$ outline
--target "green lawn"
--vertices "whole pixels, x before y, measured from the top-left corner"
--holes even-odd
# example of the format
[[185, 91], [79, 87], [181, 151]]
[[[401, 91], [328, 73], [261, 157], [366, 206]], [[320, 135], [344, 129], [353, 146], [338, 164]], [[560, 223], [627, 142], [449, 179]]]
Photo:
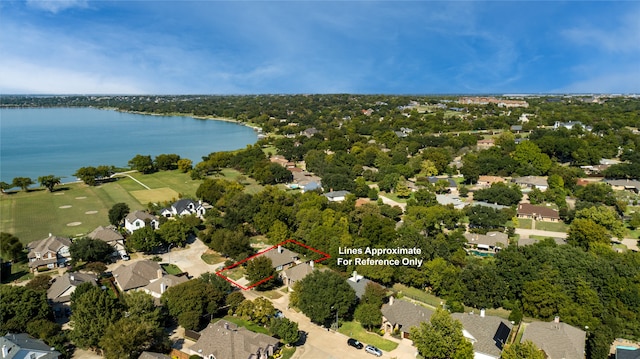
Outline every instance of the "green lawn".
[[380, 349], [388, 352], [393, 350], [398, 347], [398, 343], [382, 338], [380, 335], [373, 333], [368, 332], [363, 328], [359, 322], [354, 321], [350, 322], [343, 322], [338, 331], [343, 334], [356, 339], [361, 342], [367, 344], [372, 345]]
[[517, 220], [518, 222], [518, 228], [525, 229], [531, 229], [532, 221], [531, 219], [518, 218]]
[[206, 253], [201, 256], [201, 259], [206, 263], [210, 265], [211, 265], [226, 261], [224, 257], [223, 257], [218, 253], [214, 251], [210, 250], [209, 249]]
[[[24, 244], [46, 238], [49, 233], [60, 236], [75, 237], [85, 235], [100, 225], [108, 225], [108, 211], [114, 204], [122, 202], [128, 204], [131, 210], [141, 210], [146, 208], [146, 203], [139, 202], [130, 192], [145, 190], [141, 185], [126, 177], [118, 180], [93, 187], [79, 183], [65, 184], [56, 187], [56, 191], [52, 193], [39, 189], [26, 192], [20, 191], [0, 195], [0, 231], [15, 234]], [[186, 196], [194, 196], [201, 181], [192, 181], [189, 176], [178, 171], [165, 171], [152, 174], [144, 175], [137, 173], [130, 174], [153, 189], [169, 189]]]
[[265, 328], [252, 322], [243, 319], [238, 317], [230, 316], [226, 316], [222, 319], [224, 319], [239, 326], [240, 327], [244, 327], [253, 332], [267, 334], [265, 335], [270, 335], [269, 331]]
[[567, 232], [569, 227], [567, 224], [560, 222], [552, 222], [536, 221], [535, 224], [535, 229], [540, 230], [550, 231], [557, 232]]
[[161, 264], [162, 269], [168, 274], [175, 275], [182, 273], [182, 271], [179, 267], [174, 264], [170, 264], [164, 263], [165, 264]]
[[223, 274], [232, 279], [236, 281], [244, 277], [245, 273], [245, 268], [240, 265], [241, 266], [237, 266], [232, 269], [223, 272]]
[[393, 285], [392, 289], [403, 295], [407, 297], [421, 302], [436, 308], [440, 306], [440, 304], [443, 300], [434, 295], [426, 292], [426, 291], [411, 287], [409, 287], [399, 283]]
[[283, 355], [279, 358], [282, 359], [290, 359], [293, 355], [295, 353], [296, 349], [297, 348], [293, 347], [290, 348], [285, 347], [281, 349], [281, 354]]
[[392, 193], [380, 192], [379, 195], [382, 196], [386, 197], [397, 202], [402, 203], [406, 203], [408, 199], [412, 198], [412, 194], [410, 197], [405, 198], [401, 198], [396, 195], [397, 194]]

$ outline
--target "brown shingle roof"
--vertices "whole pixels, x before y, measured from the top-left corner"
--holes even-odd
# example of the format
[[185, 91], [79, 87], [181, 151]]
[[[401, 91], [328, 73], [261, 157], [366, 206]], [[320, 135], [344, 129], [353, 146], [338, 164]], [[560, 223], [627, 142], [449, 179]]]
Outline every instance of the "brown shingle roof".
[[161, 277], [163, 273], [159, 263], [148, 260], [143, 260], [134, 263], [128, 266], [122, 265], [114, 270], [113, 271], [114, 278], [122, 290], [125, 291], [132, 289], [146, 286], [153, 280]]
[[301, 263], [291, 268], [287, 269], [283, 272], [284, 276], [293, 282], [297, 282], [297, 281], [301, 280], [309, 274], [310, 274], [315, 270], [312, 266], [307, 263]]
[[520, 203], [518, 206], [517, 215], [527, 215], [537, 217], [547, 218], [554, 219], [560, 219], [558, 211], [553, 209], [542, 206], [537, 206], [527, 203]]
[[53, 302], [58, 303], [64, 303], [70, 301], [72, 292], [74, 291], [76, 287], [83, 283], [88, 282], [97, 287], [97, 277], [91, 274], [76, 272], [68, 272], [61, 276], [53, 279], [53, 282], [51, 286], [47, 291], [47, 298]]
[[49, 251], [58, 252], [61, 248], [65, 246], [69, 247], [71, 245], [71, 241], [69, 238], [61, 237], [54, 236], [50, 234], [49, 237], [42, 240], [30, 242], [27, 246], [29, 250], [28, 258], [34, 258], [36, 257], [35, 253], [45, 253]]
[[89, 238], [102, 240], [108, 243], [115, 241], [122, 240], [125, 238], [122, 235], [113, 229], [107, 227], [99, 226], [86, 236], [90, 237]]
[[218, 322], [208, 325], [205, 329], [200, 332], [201, 336], [198, 340], [190, 349], [193, 353], [200, 353], [201, 357], [208, 358], [212, 353], [215, 358], [234, 359], [242, 359], [257, 358], [256, 353], [268, 351], [269, 347], [276, 347], [280, 341], [264, 334], [252, 332], [243, 327], [238, 326], [225, 320], [219, 320]]
[[274, 268], [295, 262], [299, 258], [299, 254], [283, 247], [278, 246], [278, 247], [263, 252], [263, 255], [268, 258], [272, 260], [272, 267]]
[[400, 330], [403, 332], [409, 333], [411, 327], [418, 327], [423, 322], [429, 322], [431, 317], [434, 312], [433, 310], [411, 303], [402, 300], [394, 299], [387, 304], [383, 304], [381, 311], [383, 315], [388, 321], [394, 325], [400, 325]]
[[527, 340], [531, 341], [544, 351], [549, 359], [583, 359], [584, 357], [586, 334], [583, 330], [573, 327], [565, 323], [545, 322], [534, 322], [527, 325], [521, 340], [523, 342]]

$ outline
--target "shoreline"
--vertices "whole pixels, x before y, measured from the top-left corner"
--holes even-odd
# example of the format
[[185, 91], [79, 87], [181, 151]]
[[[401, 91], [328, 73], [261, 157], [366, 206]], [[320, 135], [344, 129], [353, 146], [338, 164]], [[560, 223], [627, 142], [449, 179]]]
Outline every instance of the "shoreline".
[[197, 116], [193, 114], [179, 113], [170, 113], [164, 114], [151, 112], [141, 111], [136, 111], [124, 110], [116, 108], [103, 108], [101, 109], [110, 110], [126, 113], [144, 115], [158, 116], [173, 117], [187, 117], [192, 118], [198, 120], [209, 120], [227, 122], [245, 126], [251, 128], [257, 132], [262, 132], [262, 128], [250, 123], [242, 122], [232, 118], [219, 117], [209, 116]]

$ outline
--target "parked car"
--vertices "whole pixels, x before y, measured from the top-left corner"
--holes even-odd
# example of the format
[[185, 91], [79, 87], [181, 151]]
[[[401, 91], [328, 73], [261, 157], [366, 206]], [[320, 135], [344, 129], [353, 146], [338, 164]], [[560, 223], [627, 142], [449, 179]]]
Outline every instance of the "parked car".
[[351, 338], [349, 338], [347, 342], [349, 346], [351, 346], [357, 349], [361, 349], [363, 348], [363, 344], [358, 341], [358, 340]]
[[378, 357], [382, 356], [382, 354], [381, 350], [371, 345], [367, 345], [365, 348], [365, 351]]

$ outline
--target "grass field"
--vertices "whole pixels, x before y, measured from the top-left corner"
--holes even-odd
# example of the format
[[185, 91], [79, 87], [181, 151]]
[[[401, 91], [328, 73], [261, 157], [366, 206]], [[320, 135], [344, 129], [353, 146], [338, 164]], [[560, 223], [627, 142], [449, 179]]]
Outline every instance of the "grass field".
[[[145, 209], [149, 199], [156, 201], [161, 197], [166, 200], [178, 199], [179, 195], [194, 196], [201, 181], [191, 180], [189, 176], [178, 171], [168, 171], [144, 175], [137, 173], [131, 175], [152, 189], [146, 190], [132, 179], [125, 177], [118, 180], [93, 187], [78, 183], [59, 185], [53, 193], [39, 189], [27, 192], [21, 191], [0, 195], [0, 231], [15, 234], [24, 244], [46, 238], [49, 233], [60, 236], [75, 237], [85, 235], [100, 225], [108, 225], [108, 211], [114, 204], [122, 202], [127, 204], [132, 211]], [[148, 198], [140, 193], [149, 191]]]
[[359, 322], [354, 321], [350, 322], [344, 322], [340, 327], [338, 331], [343, 334], [356, 339], [361, 342], [367, 344], [372, 345], [382, 350], [387, 351], [391, 351], [397, 348], [398, 343], [388, 340], [383, 338], [377, 334], [368, 332], [363, 328]]
[[210, 265], [211, 265], [226, 261], [224, 260], [226, 259], [216, 252], [208, 249], [206, 253], [202, 254], [201, 259], [206, 263]]
[[238, 317], [230, 316], [226, 316], [222, 319], [224, 319], [239, 326], [240, 327], [244, 327], [251, 331], [258, 333], [262, 333], [268, 335], [270, 335], [269, 331], [265, 328], [252, 322], [242, 319]]
[[434, 295], [430, 294], [425, 291], [397, 283], [393, 285], [392, 289], [400, 293], [409, 298], [419, 301], [435, 308], [439, 307], [443, 300], [439, 298]]
[[162, 269], [168, 274], [175, 275], [182, 273], [182, 271], [179, 267], [174, 264], [170, 264], [164, 263], [165, 264], [161, 264]]
[[539, 230], [543, 230], [557, 232], [567, 232], [569, 227], [567, 224], [560, 222], [552, 222], [536, 221], [535, 224], [535, 229]]

